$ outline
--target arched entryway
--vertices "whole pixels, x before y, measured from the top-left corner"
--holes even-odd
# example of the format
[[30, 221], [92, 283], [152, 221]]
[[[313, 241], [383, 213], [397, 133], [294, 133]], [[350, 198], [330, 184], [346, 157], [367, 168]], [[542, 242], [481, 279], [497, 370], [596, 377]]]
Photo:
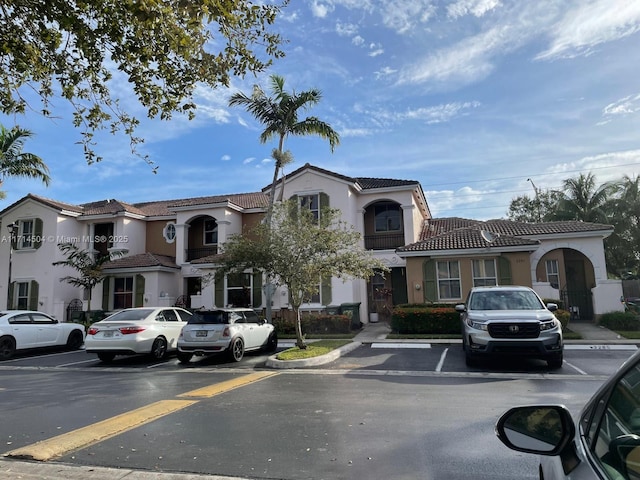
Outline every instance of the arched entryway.
[[567, 248], [558, 248], [545, 253], [541, 258], [536, 268], [536, 277], [539, 282], [548, 282], [553, 289], [557, 290], [559, 299], [564, 303], [564, 307], [571, 311], [573, 319], [592, 320], [594, 314], [592, 290], [596, 285], [595, 271], [592, 263], [588, 257], [578, 250]]

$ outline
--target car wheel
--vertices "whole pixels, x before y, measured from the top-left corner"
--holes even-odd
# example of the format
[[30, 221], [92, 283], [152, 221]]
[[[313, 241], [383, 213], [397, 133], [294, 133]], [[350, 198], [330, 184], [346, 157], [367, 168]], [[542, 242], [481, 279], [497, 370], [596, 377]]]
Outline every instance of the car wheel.
[[110, 363], [115, 358], [115, 354], [114, 353], [106, 352], [101, 352], [97, 354], [99, 359], [103, 362], [106, 363]]
[[267, 342], [265, 350], [268, 352], [275, 352], [277, 349], [278, 341], [278, 337], [276, 332], [275, 331], [270, 334], [268, 339]]
[[186, 352], [182, 352], [178, 351], [177, 356], [179, 362], [184, 364], [189, 363], [192, 358], [193, 354], [193, 353]]
[[232, 340], [229, 351], [230, 356], [233, 361], [238, 362], [243, 358], [244, 352], [244, 343], [242, 338], [237, 337]]
[[0, 339], [0, 360], [3, 360], [11, 358], [14, 355], [16, 348], [15, 340], [11, 337], [6, 336], [1, 338]]
[[157, 360], [162, 360], [166, 356], [167, 352], [167, 344], [166, 340], [162, 337], [157, 337], [152, 346], [151, 353], [150, 351], [152, 357]]
[[78, 330], [73, 330], [69, 335], [66, 345], [68, 349], [73, 350], [77, 350], [82, 346], [83, 342], [83, 337], [82, 333]]
[[476, 360], [473, 355], [465, 351], [465, 363], [468, 367], [472, 367], [476, 365]]
[[561, 354], [559, 355], [548, 359], [547, 362], [549, 368], [553, 369], [557, 369], [562, 367], [563, 363], [563, 355]]

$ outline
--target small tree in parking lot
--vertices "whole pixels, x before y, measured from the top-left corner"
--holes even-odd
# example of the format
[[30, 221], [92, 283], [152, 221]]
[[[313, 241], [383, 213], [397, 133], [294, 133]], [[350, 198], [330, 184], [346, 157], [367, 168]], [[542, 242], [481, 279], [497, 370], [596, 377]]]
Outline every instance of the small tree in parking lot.
[[326, 208], [320, 212], [319, 218], [315, 217], [309, 209], [300, 207], [294, 200], [277, 204], [274, 208], [271, 227], [262, 223], [247, 234], [232, 237], [224, 246], [224, 253], [215, 274], [215, 281], [221, 281], [228, 273], [236, 273], [251, 269], [264, 272], [272, 277], [278, 286], [285, 286], [289, 294], [289, 300], [296, 317], [296, 345], [301, 349], [307, 348], [301, 326], [300, 306], [318, 294], [322, 279], [337, 277], [345, 280], [351, 278], [369, 278], [377, 270], [388, 271], [387, 267], [370, 253], [359, 245], [360, 233], [339, 218], [339, 210]]

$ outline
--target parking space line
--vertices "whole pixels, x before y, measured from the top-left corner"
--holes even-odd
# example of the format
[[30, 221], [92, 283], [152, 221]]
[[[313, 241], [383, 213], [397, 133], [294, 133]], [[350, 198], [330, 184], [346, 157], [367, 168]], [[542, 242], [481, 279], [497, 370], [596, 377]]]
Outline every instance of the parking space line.
[[572, 368], [582, 375], [588, 375], [588, 373], [582, 370], [578, 367], [564, 360], [564, 364]]
[[436, 367], [435, 371], [437, 372], [441, 372], [447, 353], [449, 349], [447, 348], [445, 348], [441, 355], [440, 359]]
[[380, 342], [378, 343], [371, 343], [371, 348], [379, 348], [383, 349], [385, 348], [390, 349], [394, 348], [395, 349], [431, 349], [431, 343], [402, 343]]
[[40, 461], [47, 461], [61, 456], [72, 451], [87, 447], [100, 442], [174, 412], [187, 407], [197, 402], [196, 400], [163, 400], [140, 408], [73, 431], [7, 452], [3, 455], [8, 457], [28, 459]]

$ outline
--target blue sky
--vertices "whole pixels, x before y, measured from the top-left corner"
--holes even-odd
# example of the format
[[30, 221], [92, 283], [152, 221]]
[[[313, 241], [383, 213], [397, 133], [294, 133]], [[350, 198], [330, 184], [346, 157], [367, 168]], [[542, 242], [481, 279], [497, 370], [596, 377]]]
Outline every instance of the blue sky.
[[55, 121], [36, 116], [0, 118], [8, 128], [16, 122], [37, 134], [25, 144], [25, 150], [40, 155], [50, 167], [54, 182], [47, 188], [32, 180], [7, 179], [2, 188], [8, 193], [3, 208], [30, 192], [60, 201], [81, 203], [110, 198], [132, 202], [258, 191], [270, 183], [274, 166], [269, 154], [277, 143], [261, 144], [258, 139], [262, 128], [243, 109], [226, 107], [230, 95], [238, 91], [250, 92], [254, 83], [267, 87], [268, 74], [283, 75], [288, 90], [321, 89], [323, 101], [307, 113], [330, 123], [341, 135], [341, 143], [332, 155], [328, 143], [316, 137], [290, 138], [285, 146], [295, 158], [288, 172], [308, 163], [350, 176], [420, 180], [434, 217], [505, 218], [512, 197], [534, 193], [531, 181], [539, 188], [560, 188], [564, 179], [591, 172], [599, 183], [640, 174], [640, 0], [451, 0], [292, 0], [275, 26], [289, 41], [284, 48], [287, 55], [259, 77], [234, 78], [230, 88], [197, 91], [198, 117], [193, 121], [177, 116], [169, 122], [146, 121], [122, 84], [113, 84], [127, 106], [143, 120], [138, 133], [147, 139], [141, 148], [159, 167], [155, 176], [148, 165], [131, 155], [125, 136], [101, 136], [97, 151], [105, 158], [100, 164], [86, 165], [68, 107], [61, 101], [56, 102]]

